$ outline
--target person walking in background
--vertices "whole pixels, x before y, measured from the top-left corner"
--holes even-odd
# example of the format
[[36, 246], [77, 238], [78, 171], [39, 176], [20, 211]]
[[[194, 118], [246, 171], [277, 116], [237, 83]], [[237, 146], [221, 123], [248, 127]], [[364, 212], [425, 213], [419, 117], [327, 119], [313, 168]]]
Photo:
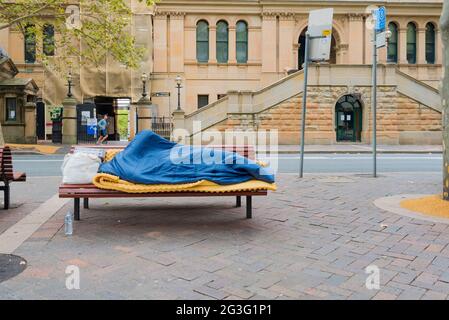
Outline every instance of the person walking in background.
[[101, 144], [105, 142], [108, 138], [108, 129], [107, 131], [108, 123], [107, 121], [108, 117], [106, 113], [98, 123], [99, 130], [100, 132], [100, 136], [97, 142], [97, 144]]

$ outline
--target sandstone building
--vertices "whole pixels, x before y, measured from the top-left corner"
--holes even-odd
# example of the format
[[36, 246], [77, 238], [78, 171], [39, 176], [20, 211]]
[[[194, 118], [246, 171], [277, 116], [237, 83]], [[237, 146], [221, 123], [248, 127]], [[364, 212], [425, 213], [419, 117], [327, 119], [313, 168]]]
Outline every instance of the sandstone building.
[[[299, 142], [300, 115], [303, 75], [301, 71], [304, 58], [304, 38], [310, 10], [329, 7], [334, 7], [331, 61], [312, 66], [310, 77], [310, 94], [306, 139], [309, 143], [330, 144], [345, 142], [369, 143], [371, 138], [371, 93], [370, 82], [372, 51], [370, 17], [371, 5], [385, 5], [387, 9], [388, 27], [392, 34], [388, 47], [379, 51], [379, 143], [396, 144], [441, 144], [441, 107], [438, 89], [442, 71], [442, 50], [441, 37], [438, 23], [442, 8], [442, 0], [412, 0], [405, 2], [398, 0], [364, 2], [349, 0], [319, 1], [305, 0], [216, 0], [210, 1], [188, 0], [162, 0], [152, 10], [136, 7], [133, 29], [139, 41], [149, 47], [149, 54], [141, 69], [132, 73], [115, 68], [99, 75], [80, 71], [77, 98], [80, 102], [89, 98], [129, 98], [132, 103], [139, 99], [139, 74], [144, 71], [150, 74], [150, 93], [159, 115], [169, 116], [177, 109], [178, 100], [175, 79], [178, 75], [182, 78], [180, 104], [185, 113], [180, 122], [186, 129], [193, 130], [193, 120], [202, 121], [202, 129], [279, 129], [281, 143], [294, 144]], [[9, 30], [9, 51], [23, 72], [30, 72], [44, 83], [45, 76], [37, 63], [25, 62], [24, 47], [27, 43], [15, 30]], [[49, 104], [58, 104], [63, 97], [41, 91], [42, 98]]]

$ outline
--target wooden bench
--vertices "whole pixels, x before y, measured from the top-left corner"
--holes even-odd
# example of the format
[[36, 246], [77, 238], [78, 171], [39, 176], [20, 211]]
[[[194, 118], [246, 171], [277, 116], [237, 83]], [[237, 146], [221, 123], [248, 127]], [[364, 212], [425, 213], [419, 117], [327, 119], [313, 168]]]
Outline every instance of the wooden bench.
[[10, 182], [26, 182], [26, 174], [22, 172], [14, 172], [13, 169], [12, 159], [12, 155], [10, 147], [6, 146], [1, 148], [0, 149], [0, 180], [3, 181], [4, 185], [0, 186], [0, 190], [4, 190], [4, 208], [5, 210], [9, 209], [10, 203]]
[[[117, 191], [99, 189], [92, 184], [80, 185], [76, 185], [62, 184], [59, 188], [59, 198], [74, 198], [74, 217], [76, 221], [80, 221], [80, 199], [83, 198], [83, 205], [84, 209], [89, 209], [89, 198], [137, 198], [160, 197], [236, 197], [236, 206], [241, 208], [241, 198], [246, 196], [246, 215], [247, 219], [252, 219], [252, 196], [267, 196], [267, 190], [257, 191], [251, 191], [219, 193], [182, 192], [158, 193], [154, 193], [134, 194]], [[253, 146], [211, 146], [211, 148], [220, 149], [237, 153], [251, 159], [255, 159], [255, 152]], [[106, 149], [123, 149], [123, 146], [100, 146], [100, 148]], [[85, 147], [98, 148], [98, 146], [79, 146], [84, 148]], [[73, 152], [75, 147], [72, 147], [70, 152]]]

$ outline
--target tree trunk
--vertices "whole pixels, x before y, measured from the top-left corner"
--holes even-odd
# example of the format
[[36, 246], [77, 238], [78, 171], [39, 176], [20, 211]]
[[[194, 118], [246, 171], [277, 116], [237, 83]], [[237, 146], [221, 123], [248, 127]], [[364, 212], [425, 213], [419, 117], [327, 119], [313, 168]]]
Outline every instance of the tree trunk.
[[444, 49], [443, 50], [443, 67], [444, 75], [441, 88], [442, 102], [442, 119], [443, 141], [443, 159], [444, 163], [443, 174], [444, 179], [443, 182], [443, 198], [449, 202], [449, 0], [444, 0], [443, 10], [440, 22], [440, 26], [441, 30]]

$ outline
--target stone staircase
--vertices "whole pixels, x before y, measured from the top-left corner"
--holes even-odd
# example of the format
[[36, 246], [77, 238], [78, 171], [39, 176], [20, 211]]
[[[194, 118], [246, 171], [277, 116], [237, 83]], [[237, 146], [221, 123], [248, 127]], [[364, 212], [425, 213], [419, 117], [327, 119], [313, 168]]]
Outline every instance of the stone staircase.
[[[186, 116], [181, 123], [184, 129], [188, 130], [192, 135], [209, 129], [220, 124], [233, 117], [240, 116], [248, 118], [257, 118], [257, 115], [277, 106], [290, 99], [302, 95], [304, 76], [303, 71], [298, 71], [258, 91], [229, 91], [225, 97]], [[347, 87], [346, 94], [354, 93], [354, 88], [371, 88], [371, 66], [365, 65], [326, 65], [312, 64], [309, 70], [309, 87], [324, 87], [328, 86], [339, 87]], [[438, 90], [400, 71], [393, 65], [378, 65], [378, 86], [392, 87], [399, 93], [428, 108], [441, 113], [441, 98]], [[201, 126], [197, 125], [200, 120]]]

